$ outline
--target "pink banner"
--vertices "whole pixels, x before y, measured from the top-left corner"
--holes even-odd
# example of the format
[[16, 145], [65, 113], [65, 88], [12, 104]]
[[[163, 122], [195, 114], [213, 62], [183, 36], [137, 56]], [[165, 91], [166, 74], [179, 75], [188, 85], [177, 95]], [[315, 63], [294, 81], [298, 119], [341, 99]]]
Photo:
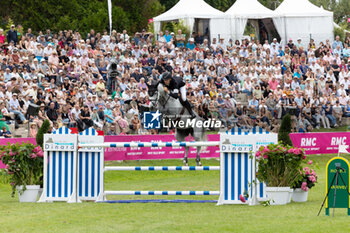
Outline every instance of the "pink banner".
[[[138, 148], [106, 148], [105, 153], [105, 160], [111, 161], [120, 160], [136, 160], [159, 159], [172, 159], [183, 158], [186, 150], [182, 147], [146, 147]], [[105, 136], [105, 142], [171, 142], [176, 141], [174, 135], [128, 135], [124, 136]], [[205, 158], [220, 157], [219, 151], [219, 147], [202, 147], [200, 154], [201, 158]], [[4, 145], [8, 143], [26, 142], [28, 141], [36, 144], [35, 138], [12, 138], [10, 139], [0, 139], [0, 145]], [[219, 141], [220, 137], [218, 134], [214, 134], [207, 136], [208, 141]], [[196, 148], [191, 147], [189, 151], [189, 158], [196, 158]], [[0, 169], [5, 167], [0, 161]]]
[[[0, 139], [0, 145], [6, 145], [8, 143], [15, 144], [13, 143], [29, 142], [35, 144], [36, 144], [36, 142], [35, 138], [6, 138], [8, 139], [3, 138], [5, 139]], [[5, 168], [5, 166], [0, 160], [0, 169], [3, 168]]]
[[350, 132], [334, 132], [329, 133], [293, 133], [289, 135], [292, 141], [294, 146], [303, 148], [307, 154], [334, 154], [338, 153], [339, 145], [350, 145]]
[[[105, 160], [136, 160], [159, 159], [172, 159], [183, 158], [186, 150], [182, 147], [162, 147], [164, 148], [156, 147], [139, 147], [137, 148], [106, 148], [105, 153]], [[171, 142], [176, 141], [174, 135], [129, 135], [125, 136], [105, 136], [105, 142]], [[203, 148], [199, 155], [203, 158], [219, 157], [219, 147], [209, 147]], [[196, 148], [191, 147], [189, 153], [189, 158], [196, 158]], [[208, 135], [208, 141], [219, 141], [219, 135]]]

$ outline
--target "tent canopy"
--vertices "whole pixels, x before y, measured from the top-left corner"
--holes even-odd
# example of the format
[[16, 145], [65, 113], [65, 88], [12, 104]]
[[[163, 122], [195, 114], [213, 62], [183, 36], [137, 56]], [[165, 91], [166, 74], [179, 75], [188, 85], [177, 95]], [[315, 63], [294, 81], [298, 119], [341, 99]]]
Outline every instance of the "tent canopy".
[[280, 5], [277, 9], [276, 7], [275, 13], [279, 15], [279, 16], [300, 17], [306, 17], [319, 16], [317, 17], [324, 16], [332, 16], [333, 18], [333, 13], [322, 8], [320, 8], [313, 4], [307, 0], [284, 0]]
[[328, 39], [331, 41], [333, 40], [333, 12], [328, 11], [318, 7], [307, 0], [284, 0], [280, 5], [274, 12], [279, 16], [273, 19], [276, 26], [277, 30], [283, 39], [286, 44], [290, 38], [294, 41], [300, 38], [302, 40], [302, 44], [306, 47], [311, 38], [313, 38], [316, 44], [317, 44]]
[[161, 27], [161, 21], [183, 20], [185, 25], [189, 28], [192, 33], [195, 19], [203, 19], [222, 18], [224, 17], [224, 13], [214, 8], [202, 0], [180, 0], [179, 2], [166, 12], [158, 16], [153, 18], [154, 24], [154, 28], [155, 32], [159, 32]]
[[252, 20], [272, 18], [276, 17], [276, 13], [262, 5], [258, 0], [237, 0], [224, 14], [230, 19], [228, 27], [230, 28], [230, 37], [234, 39], [242, 39], [243, 35], [248, 19], [252, 19]]
[[179, 2], [166, 12], [152, 19], [155, 21], [168, 21], [189, 18], [209, 18], [221, 16], [224, 14], [220, 11], [212, 7], [203, 0], [180, 0]]
[[234, 17], [244, 18], [253, 19], [271, 18], [276, 15], [275, 12], [269, 9], [264, 6], [259, 2], [256, 0], [238, 0], [224, 13], [227, 15]]

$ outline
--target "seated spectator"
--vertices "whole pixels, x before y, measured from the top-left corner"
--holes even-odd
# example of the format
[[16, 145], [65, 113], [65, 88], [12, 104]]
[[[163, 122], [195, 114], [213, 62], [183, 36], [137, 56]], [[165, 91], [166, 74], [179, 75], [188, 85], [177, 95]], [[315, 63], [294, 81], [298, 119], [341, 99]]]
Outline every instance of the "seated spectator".
[[29, 137], [34, 138], [36, 138], [38, 128], [37, 130], [37, 124], [35, 122], [31, 122], [30, 125], [29, 133]]
[[7, 130], [7, 127], [5, 126], [3, 126], [1, 131], [0, 132], [0, 137], [9, 138], [13, 137], [12, 136], [11, 132]]

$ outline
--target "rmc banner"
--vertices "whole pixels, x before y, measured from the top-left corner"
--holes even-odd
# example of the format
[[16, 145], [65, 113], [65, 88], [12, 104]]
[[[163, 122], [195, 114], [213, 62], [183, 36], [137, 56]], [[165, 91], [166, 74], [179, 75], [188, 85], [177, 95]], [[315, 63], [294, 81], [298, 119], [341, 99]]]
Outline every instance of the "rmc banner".
[[293, 133], [289, 135], [292, 141], [294, 146], [303, 148], [307, 154], [334, 154], [338, 153], [339, 145], [350, 145], [350, 132], [336, 132], [332, 133]]

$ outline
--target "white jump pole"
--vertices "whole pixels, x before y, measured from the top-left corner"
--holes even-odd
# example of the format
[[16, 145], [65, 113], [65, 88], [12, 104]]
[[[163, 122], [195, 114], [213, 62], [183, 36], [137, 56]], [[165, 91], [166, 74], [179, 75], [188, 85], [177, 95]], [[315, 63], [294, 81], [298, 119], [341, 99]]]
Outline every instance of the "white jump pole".
[[102, 143], [94, 143], [84, 144], [80, 143], [78, 146], [79, 148], [84, 147], [104, 147], [108, 148], [110, 147], [115, 148], [136, 147], [189, 147], [210, 146], [219, 146], [220, 142], [218, 141], [210, 141], [208, 142], [141, 142], [143, 143], [136, 142], [126, 143], [122, 142]]
[[114, 166], [116, 167], [109, 166], [111, 167], [106, 167], [105, 166], [104, 171], [212, 171], [214, 170], [218, 171], [220, 170], [220, 166]]
[[104, 194], [107, 195], [220, 195], [220, 191], [105, 191]]

